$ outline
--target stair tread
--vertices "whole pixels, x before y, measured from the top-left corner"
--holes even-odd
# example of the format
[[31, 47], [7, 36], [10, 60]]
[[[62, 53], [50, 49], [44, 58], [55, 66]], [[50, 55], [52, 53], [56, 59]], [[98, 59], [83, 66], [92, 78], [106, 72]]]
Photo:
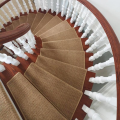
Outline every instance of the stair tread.
[[76, 50], [83, 51], [82, 43], [80, 38], [74, 38], [70, 39], [60, 40], [53, 41], [43, 42], [42, 44], [43, 48], [54, 49], [67, 50]]
[[68, 39], [77, 38], [78, 38], [76, 31], [72, 28], [69, 29], [61, 32], [60, 32], [56, 34], [50, 36], [42, 39], [43, 42], [55, 41]]
[[13, 29], [13, 24], [10, 25], [6, 27], [5, 26], [6, 31], [14, 30]]
[[42, 34], [47, 31], [61, 22], [63, 21], [57, 16], [54, 16], [43, 28], [36, 33], [36, 36], [38, 36]]
[[71, 27], [67, 21], [63, 21], [61, 22], [55, 26], [44, 33], [38, 36], [42, 39], [50, 36], [61, 32], [67, 30], [71, 28]]
[[49, 73], [36, 65], [35, 63], [32, 63], [28, 68], [25, 73], [25, 77], [42, 93], [58, 110], [64, 115], [67, 117], [65, 118], [71, 119], [81, 98], [82, 94], [82, 92], [76, 89], [64, 82], [58, 78]]
[[0, 120], [9, 120], [7, 119], [14, 120], [20, 120], [19, 116], [16, 111], [8, 96], [3, 87], [2, 83], [0, 81]]
[[20, 25], [20, 23], [19, 18], [18, 20], [14, 20], [12, 23], [13, 25], [13, 29], [14, 29]]
[[34, 31], [37, 26], [40, 22], [44, 16], [46, 14], [39, 12], [36, 14], [36, 16], [31, 26], [31, 31]]
[[39, 120], [37, 119], [41, 120], [45, 119], [46, 120], [53, 120], [57, 119], [62, 120], [66, 120], [57, 110], [41, 93], [20, 73], [16, 74], [7, 84], [7, 85], [13, 96], [15, 100], [23, 114], [25, 118], [25, 119], [32, 120]]
[[42, 30], [43, 26], [44, 26], [55, 16], [50, 15], [52, 14], [46, 13], [41, 20], [33, 32], [35, 35], [41, 28]]
[[28, 19], [28, 15], [23, 15], [25, 16], [20, 16], [20, 20], [19, 18], [20, 24], [26, 23]]
[[29, 25], [31, 26], [36, 16], [36, 13], [29, 13], [27, 23], [31, 24]]
[[60, 79], [72, 86], [81, 91], [82, 91], [83, 87], [86, 74], [87, 70], [82, 68], [67, 64], [68, 63], [65, 63], [49, 58], [42, 56], [38, 56], [37, 61], [36, 59], [36, 64], [40, 67], [49, 72]]
[[40, 55], [53, 59], [66, 63], [73, 65], [78, 67], [85, 68], [85, 52], [83, 51], [77, 51], [73, 50], [75, 51], [71, 50], [62, 50], [48, 49], [42, 48], [40, 51]]

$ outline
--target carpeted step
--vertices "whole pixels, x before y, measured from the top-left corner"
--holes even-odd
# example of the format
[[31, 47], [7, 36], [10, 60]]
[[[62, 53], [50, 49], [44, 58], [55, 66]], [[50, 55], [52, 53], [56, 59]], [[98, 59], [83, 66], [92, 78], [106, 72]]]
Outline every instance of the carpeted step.
[[29, 25], [31, 26], [36, 16], [36, 14], [34, 13], [29, 13], [27, 23], [31, 24]]
[[67, 30], [71, 28], [71, 27], [67, 21], [62, 21], [62, 22], [58, 24], [44, 33], [41, 35], [37, 35], [42, 39], [50, 36], [61, 32]]
[[45, 14], [40, 12], [39, 11], [36, 15], [36, 16], [31, 26], [31, 30], [34, 31], [37, 26], [40, 22], [41, 21]]
[[72, 117], [79, 103], [82, 96], [82, 92], [69, 85], [58, 78], [49, 73], [36, 65], [35, 63], [32, 63], [28, 68], [25, 73], [25, 77], [42, 93], [58, 110], [64, 115], [65, 115], [67, 119], [71, 120]]
[[13, 29], [13, 24], [10, 25], [6, 27], [5, 26], [6, 31], [14, 30]]
[[49, 49], [42, 48], [40, 51], [40, 55], [53, 59], [66, 63], [68, 63], [68, 64], [83, 68], [85, 68], [85, 52], [83, 51], [64, 50]]
[[8, 87], [17, 103], [25, 118], [25, 119], [30, 120], [57, 120], [55, 119], [62, 120], [66, 120], [57, 110], [41, 93], [20, 73], [19, 73], [15, 75], [7, 84]]
[[73, 39], [60, 40], [52, 41], [48, 42], [50, 41], [46, 42], [43, 42], [42, 45], [43, 48], [52, 49], [68, 50], [74, 50], [83, 51], [82, 43], [80, 38], [71, 38]]
[[23, 15], [25, 16], [20, 16], [20, 20], [19, 18], [20, 24], [26, 23], [28, 19], [28, 15]]
[[40, 67], [52, 74], [65, 82], [79, 90], [82, 91], [84, 83], [84, 82], [86, 75], [87, 70], [82, 68], [67, 64], [68, 63], [65, 63], [52, 59], [42, 56], [38, 56], [37, 61], [36, 59], [36, 64]]
[[56, 16], [52, 18], [43, 28], [36, 33], [36, 36], [38, 36], [42, 34], [47, 31], [61, 22], [63, 21], [57, 16]]
[[40, 29], [44, 28], [42, 27], [44, 26], [55, 16], [50, 15], [52, 14], [46, 13], [42, 19], [37, 26], [33, 32], [35, 35]]
[[13, 29], [14, 29], [20, 25], [20, 23], [19, 18], [18, 20], [14, 20], [12, 23], [13, 25]]
[[44, 42], [55, 41], [68, 39], [77, 38], [78, 38], [76, 31], [72, 28], [69, 29], [58, 33], [42, 39], [40, 39]]
[[1, 82], [0, 83], [0, 120], [20, 120], [19, 116], [16, 111], [8, 96]]

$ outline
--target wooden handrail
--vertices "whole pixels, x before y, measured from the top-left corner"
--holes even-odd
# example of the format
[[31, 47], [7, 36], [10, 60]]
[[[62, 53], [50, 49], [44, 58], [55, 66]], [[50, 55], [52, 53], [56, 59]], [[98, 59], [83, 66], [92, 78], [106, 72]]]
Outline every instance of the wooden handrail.
[[78, 1], [90, 10], [95, 16], [101, 24], [101, 25], [106, 33], [107, 36], [111, 45], [112, 50], [114, 58], [115, 65], [116, 75], [117, 81], [116, 79], [117, 93], [117, 120], [120, 120], [120, 44], [118, 39], [112, 28], [106, 19], [100, 12], [97, 8], [96, 8], [89, 2], [85, 0], [78, 0]]
[[0, 33], [0, 45], [4, 44], [5, 43], [16, 39], [20, 37], [26, 33], [30, 30], [30, 25], [28, 23], [24, 23], [22, 24], [15, 29], [7, 32], [4, 32]]
[[1, 3], [0, 4], [0, 8], [10, 1], [12, 0], [5, 0]]

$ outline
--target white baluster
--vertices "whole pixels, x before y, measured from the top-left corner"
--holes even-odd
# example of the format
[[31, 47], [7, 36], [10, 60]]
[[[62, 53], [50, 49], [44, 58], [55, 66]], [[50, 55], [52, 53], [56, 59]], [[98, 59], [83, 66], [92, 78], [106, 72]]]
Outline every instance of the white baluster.
[[29, 5], [32, 12], [34, 12], [33, 6], [32, 5], [31, 0], [28, 0]]
[[7, 4], [5, 4], [6, 7], [13, 18], [15, 18], [15, 16]]
[[94, 39], [96, 35], [100, 30], [101, 28], [101, 26], [100, 23], [94, 33], [90, 34], [92, 35], [87, 39], [89, 40], [86, 40], [85, 45], [91, 44], [89, 43], [92, 42]]
[[66, 0], [63, 0], [62, 9], [61, 16], [63, 17], [66, 13], [66, 9], [68, 8], [66, 8], [68, 5], [68, 0], [66, 3]]
[[116, 107], [117, 105], [117, 99], [114, 97], [106, 97], [101, 94], [102, 93], [92, 92], [87, 90], [86, 89], [84, 94], [90, 97], [95, 100], [99, 101], [100, 102], [105, 102]]
[[100, 57], [105, 53], [109, 51], [111, 52], [111, 47], [109, 43], [108, 45], [105, 45], [107, 46], [103, 49], [99, 51], [89, 58], [89, 61], [93, 61], [98, 58]]
[[45, 2], [45, 9], [48, 13], [49, 9], [48, 0], [43, 1]]
[[105, 62], [101, 63], [99, 63], [93, 66], [88, 68], [88, 71], [94, 71], [102, 69], [108, 66], [114, 65], [114, 58], [113, 57], [111, 58]]
[[113, 75], [108, 77], [104, 77], [102, 76], [93, 78], [93, 77], [89, 79], [89, 82], [94, 83], [98, 83], [96, 84], [102, 83], [111, 82], [115, 82], [116, 80], [116, 75], [114, 73]]
[[23, 15], [24, 13], [23, 8], [22, 7], [18, 0], [16, 0], [17, 3], [20, 10]]
[[60, 8], [58, 7], [60, 7], [60, 3], [59, 2], [61, 1], [57, 0], [56, 7], [56, 15], [60, 12]]
[[102, 120], [99, 114], [94, 111], [94, 110], [89, 108], [85, 105], [83, 105], [82, 110], [87, 113], [88, 117], [93, 120]]
[[82, 12], [86, 9], [85, 8], [83, 4], [80, 11], [80, 12], [75, 23], [74, 27], [77, 27], [79, 24], [81, 17]]
[[24, 39], [18, 38], [19, 39], [15, 39], [24, 46], [23, 47], [28, 53], [33, 54], [34, 53], [32, 49], [31, 48], [28, 43], [26, 43]]
[[85, 27], [85, 25], [91, 13], [88, 9], [87, 12], [87, 14], [80, 27], [78, 31], [78, 32], [82, 32], [84, 27]]
[[15, 54], [22, 58], [26, 60], [28, 59], [28, 56], [19, 48], [15, 47], [12, 43], [13, 42], [10, 42], [3, 44], [10, 49], [14, 51]]
[[80, 2], [76, 1], [74, 8], [74, 9], [70, 22], [72, 23], [76, 20], [80, 6], [82, 5], [78, 3]]
[[91, 52], [98, 47], [101, 47], [109, 42], [107, 38], [106, 34], [103, 34], [103, 35], [98, 41], [94, 42], [95, 43], [90, 46], [92, 47], [90, 47], [85, 51], [87, 52]]
[[0, 21], [0, 26], [5, 29], [5, 28], [1, 22]]
[[0, 15], [0, 19], [4, 22], [3, 23], [7, 25], [7, 23], [5, 19]]
[[35, 5], [37, 13], [39, 10], [39, 4], [40, 4], [38, 0], [34, 0]]
[[19, 48], [20, 48], [20, 47], [16, 41], [12, 41], [13, 44]]
[[2, 72], [6, 70], [4, 66], [0, 64], [0, 72]]
[[53, 14], [54, 10], [54, 5], [53, 0], [51, 0], [51, 11]]
[[75, 1], [71, 0], [69, 2], [68, 10], [67, 8], [66, 20], [71, 16], [73, 9], [73, 2]]
[[8, 19], [11, 23], [12, 22], [11, 18], [9, 16], [4, 10], [3, 8], [0, 8], [4, 14]]
[[17, 66], [21, 63], [19, 61], [15, 59], [10, 56], [5, 55], [7, 54], [1, 54], [0, 52], [0, 61], [3, 62], [8, 63], [6, 64], [11, 64], [15, 66]]
[[24, 7], [27, 13], [28, 14], [29, 14], [29, 10], [25, 1], [23, 0], [22, 0], [23, 4]]
[[41, 11], [44, 11], [44, 5], [42, 0], [39, 0], [39, 4], [41, 8]]
[[8, 52], [8, 53], [14, 57], [16, 57], [16, 55], [9, 49], [5, 46], [2, 48]]
[[20, 15], [18, 11], [14, 5], [12, 1], [10, 1], [11, 6], [12, 4], [13, 9], [16, 13], [19, 18], [20, 16]]

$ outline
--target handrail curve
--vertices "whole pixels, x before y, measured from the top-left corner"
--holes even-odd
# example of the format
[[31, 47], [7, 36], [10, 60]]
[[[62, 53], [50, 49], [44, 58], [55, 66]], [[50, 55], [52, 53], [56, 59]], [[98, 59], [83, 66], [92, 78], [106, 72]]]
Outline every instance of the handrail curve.
[[5, 0], [1, 3], [0, 4], [0, 8], [10, 1], [12, 0]]
[[117, 94], [117, 120], [120, 120], [120, 44], [118, 39], [112, 28], [106, 19], [100, 12], [97, 8], [92, 5], [89, 1], [85, 0], [78, 0], [78, 1], [90, 10], [95, 16], [101, 24], [101, 25], [106, 33], [107, 36], [111, 45], [112, 50], [114, 58], [115, 66], [116, 74], [116, 78]]
[[22, 36], [27, 33], [30, 29], [30, 27], [29, 23], [24, 23], [22, 24], [13, 30], [5, 32], [0, 33], [0, 45], [4, 44], [5, 43], [16, 39]]

